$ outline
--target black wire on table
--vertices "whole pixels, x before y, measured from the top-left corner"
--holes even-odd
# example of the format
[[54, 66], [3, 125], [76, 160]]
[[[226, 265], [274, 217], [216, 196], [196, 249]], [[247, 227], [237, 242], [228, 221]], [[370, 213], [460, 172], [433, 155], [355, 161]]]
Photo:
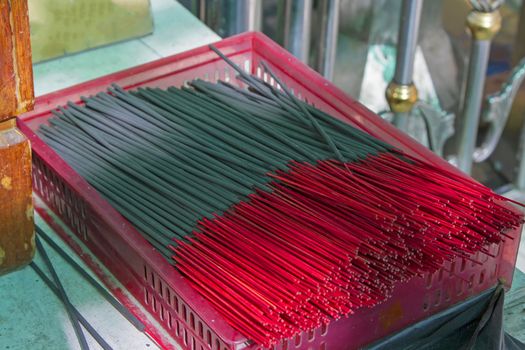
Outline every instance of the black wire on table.
[[54, 281], [59, 293], [60, 297], [63, 301], [70, 320], [82, 350], [90, 350], [88, 345], [84, 334], [80, 325], [79, 321], [71, 307], [71, 304], [63, 286], [53, 266], [49, 257], [37, 235], [35, 238], [37, 249], [41, 255]]
[[67, 303], [79, 321], [91, 335], [100, 346], [105, 350], [114, 350], [100, 335], [93, 327], [82, 315], [70, 302], [65, 300], [61, 298], [60, 293], [56, 286], [45, 274], [38, 265], [31, 261], [30, 265], [31, 267], [43, 281], [54, 294], [65, 304]]
[[99, 283], [74, 260], [57, 244], [37, 225], [36, 226], [37, 234], [49, 245], [68, 263], [89, 283], [103, 296], [106, 301], [107, 301], [125, 318], [138, 330], [142, 332], [145, 330], [144, 324], [131, 313], [128, 309], [118, 302], [118, 300], [114, 297]]

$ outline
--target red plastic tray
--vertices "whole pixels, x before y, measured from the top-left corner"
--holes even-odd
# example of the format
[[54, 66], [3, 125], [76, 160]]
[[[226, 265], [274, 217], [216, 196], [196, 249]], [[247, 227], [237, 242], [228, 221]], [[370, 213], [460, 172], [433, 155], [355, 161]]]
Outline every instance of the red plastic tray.
[[[201, 47], [187, 52], [162, 59], [40, 97], [36, 100], [35, 110], [22, 116], [18, 126], [32, 141], [34, 190], [46, 203], [99, 258], [122, 283], [184, 348], [193, 350], [212, 349], [217, 350], [255, 348], [255, 346], [227, 324], [215, 310], [142, 238], [138, 232], [83, 179], [33, 132], [50, 117], [50, 110], [69, 101], [80, 103], [80, 96], [104, 91], [110, 84], [116, 83], [128, 90], [141, 86], [165, 87], [184, 84], [188, 80], [199, 78], [211, 81], [224, 80], [235, 82], [234, 72], [207, 47]], [[460, 259], [434, 274], [413, 279], [407, 283], [397, 285], [393, 297], [386, 302], [371, 309], [364, 309], [347, 318], [336, 321], [327, 326], [282, 342], [274, 349], [317, 349], [324, 350], [357, 348], [388, 335], [495, 285], [500, 279], [510, 286], [519, 242], [520, 229], [509, 233], [514, 239], [508, 239], [499, 246], [491, 246], [490, 250], [496, 257], [480, 254], [474, 257], [481, 265]], [[231, 59], [246, 70], [263, 78], [273, 84], [269, 76], [261, 75], [260, 60], [264, 60], [277, 75], [300, 97], [333, 115], [359, 127], [373, 135], [443, 168], [455, 171], [450, 165], [393, 127], [344, 93], [262, 34], [258, 33], [246, 33], [217, 42], [216, 46]]]

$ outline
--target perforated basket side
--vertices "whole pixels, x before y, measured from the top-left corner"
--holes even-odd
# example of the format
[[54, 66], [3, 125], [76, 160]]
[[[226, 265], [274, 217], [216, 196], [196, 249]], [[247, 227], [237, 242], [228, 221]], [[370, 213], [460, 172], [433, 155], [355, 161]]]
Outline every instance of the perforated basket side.
[[[92, 210], [91, 204], [78, 195], [76, 191], [53, 168], [58, 165], [51, 166], [40, 156], [40, 151], [45, 150], [46, 145], [40, 145], [39, 151], [35, 151], [33, 157], [33, 184], [34, 190], [56, 215], [60, 217], [64, 222], [121, 282], [134, 296], [169, 332], [184, 348], [195, 350], [213, 349], [218, 350], [235, 349], [235, 341], [225, 342], [218, 335], [201, 317], [187, 301], [188, 297], [184, 297], [179, 293], [156, 272], [156, 268], [139, 254], [125, 241], [119, 239], [112, 226], [108, 224], [106, 218], [100, 216], [99, 212]], [[173, 273], [171, 283], [177, 282], [180, 288], [182, 276]], [[191, 296], [196, 299], [193, 304], [200, 302], [201, 310], [206, 307], [206, 302], [202, 300], [196, 295]], [[122, 228], [130, 234], [137, 234], [132, 227]], [[23, 130], [30, 136], [36, 137], [30, 130]], [[63, 164], [62, 172], [67, 169], [67, 165]], [[55, 152], [47, 148], [48, 155]], [[42, 141], [33, 138], [36, 144]], [[221, 322], [218, 316], [212, 319]], [[171, 271], [175, 272], [173, 268], [168, 265]], [[21, 128], [26, 129], [22, 124]]]

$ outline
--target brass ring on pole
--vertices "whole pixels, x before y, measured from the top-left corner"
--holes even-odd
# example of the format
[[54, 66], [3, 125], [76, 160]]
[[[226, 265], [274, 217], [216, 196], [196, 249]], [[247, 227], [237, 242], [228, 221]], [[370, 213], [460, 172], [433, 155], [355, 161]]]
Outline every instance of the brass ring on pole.
[[418, 93], [416, 88], [414, 84], [404, 85], [398, 84], [392, 81], [388, 86], [386, 92], [386, 98], [389, 105], [393, 113], [402, 113], [409, 112], [417, 101], [418, 99]]
[[467, 25], [474, 39], [479, 40], [490, 40], [497, 34], [501, 27], [501, 16], [499, 10], [497, 10], [490, 12], [483, 12], [474, 10], [469, 13], [467, 17]]

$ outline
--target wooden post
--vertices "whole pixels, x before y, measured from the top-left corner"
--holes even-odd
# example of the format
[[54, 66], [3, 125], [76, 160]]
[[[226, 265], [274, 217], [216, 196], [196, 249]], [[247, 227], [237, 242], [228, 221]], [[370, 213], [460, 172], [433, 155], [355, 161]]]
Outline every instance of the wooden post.
[[30, 39], [27, 0], [0, 0], [0, 275], [23, 266], [31, 261], [35, 251], [31, 172], [31, 152], [29, 142], [25, 136], [16, 128], [16, 116], [31, 109], [33, 105], [33, 87]]

